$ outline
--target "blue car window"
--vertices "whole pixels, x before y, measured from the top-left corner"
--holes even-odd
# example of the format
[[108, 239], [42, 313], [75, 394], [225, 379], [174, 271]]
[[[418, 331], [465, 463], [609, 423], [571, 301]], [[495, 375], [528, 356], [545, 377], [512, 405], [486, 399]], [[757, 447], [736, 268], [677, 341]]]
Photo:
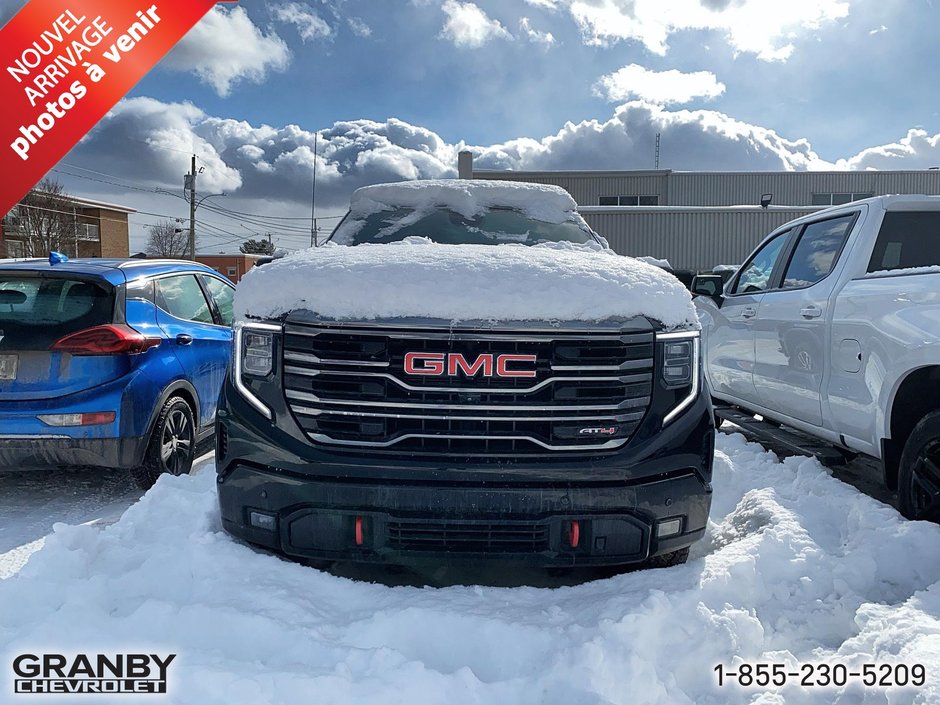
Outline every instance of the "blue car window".
[[161, 278], [157, 280], [156, 285], [158, 305], [168, 313], [180, 319], [203, 323], [214, 324], [210, 307], [198, 283], [192, 274]]
[[13, 345], [25, 349], [44, 349], [63, 336], [88, 328], [112, 322], [115, 293], [104, 285], [85, 280], [62, 277], [42, 277], [27, 275], [0, 274], [0, 329], [4, 330], [8, 346]]
[[222, 323], [227, 326], [231, 326], [233, 318], [234, 289], [230, 286], [211, 276], [203, 276], [202, 278], [217, 306], [222, 319]]

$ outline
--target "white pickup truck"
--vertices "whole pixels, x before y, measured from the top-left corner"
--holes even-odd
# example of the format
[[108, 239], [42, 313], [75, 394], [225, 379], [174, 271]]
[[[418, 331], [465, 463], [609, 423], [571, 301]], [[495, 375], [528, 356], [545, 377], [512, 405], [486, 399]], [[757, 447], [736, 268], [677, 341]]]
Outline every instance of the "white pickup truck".
[[724, 286], [717, 275], [699, 275], [692, 285], [703, 330], [705, 374], [718, 414], [757, 415], [820, 440], [843, 452], [864, 454], [882, 461], [886, 486], [898, 491], [901, 512], [912, 518], [940, 521], [940, 197], [903, 195], [872, 198], [821, 211], [786, 224], [771, 233]]

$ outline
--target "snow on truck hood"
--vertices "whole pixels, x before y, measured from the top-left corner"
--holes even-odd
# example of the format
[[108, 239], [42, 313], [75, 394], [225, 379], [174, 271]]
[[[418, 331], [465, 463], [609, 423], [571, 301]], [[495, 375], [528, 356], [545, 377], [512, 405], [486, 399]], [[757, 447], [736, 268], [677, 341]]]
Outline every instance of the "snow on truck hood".
[[412, 237], [407, 242], [349, 247], [334, 245], [305, 250], [249, 271], [236, 291], [235, 308], [237, 318], [275, 318], [296, 310], [308, 310], [325, 318], [360, 320], [417, 316], [454, 321], [482, 319], [497, 321], [595, 321], [616, 317], [646, 316], [669, 329], [699, 326], [689, 292], [676, 278], [656, 267], [596, 246], [560, 245], [443, 245]]

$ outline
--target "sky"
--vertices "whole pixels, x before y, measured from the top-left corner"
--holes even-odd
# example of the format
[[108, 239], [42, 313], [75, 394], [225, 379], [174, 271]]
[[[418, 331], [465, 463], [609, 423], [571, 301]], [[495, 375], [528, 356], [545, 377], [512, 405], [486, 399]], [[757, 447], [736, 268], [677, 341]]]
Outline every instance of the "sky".
[[[653, 169], [656, 134], [661, 134], [660, 168], [685, 170], [922, 169], [940, 165], [940, 99], [935, 89], [940, 61], [936, 48], [940, 9], [929, 0], [583, 0], [335, 0], [245, 1], [215, 8], [50, 174], [74, 194], [124, 204], [141, 211], [131, 217], [132, 251], [143, 248], [147, 227], [169, 218], [189, 218], [181, 184], [194, 152], [202, 169], [197, 182], [200, 196], [214, 194], [196, 212], [200, 252], [234, 251], [242, 240], [271, 232], [277, 245], [293, 251], [309, 243], [314, 163], [317, 171], [316, 215], [324, 237], [343, 212], [353, 189], [373, 182], [455, 177], [458, 151], [470, 148], [477, 168], [522, 170]], [[24, 4], [21, 0], [0, 0], [0, 22], [5, 22]]]

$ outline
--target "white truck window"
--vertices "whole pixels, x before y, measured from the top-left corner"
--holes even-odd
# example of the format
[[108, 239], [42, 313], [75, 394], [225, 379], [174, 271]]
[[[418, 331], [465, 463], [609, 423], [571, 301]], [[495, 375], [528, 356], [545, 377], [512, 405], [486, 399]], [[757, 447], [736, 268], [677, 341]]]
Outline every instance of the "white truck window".
[[810, 224], [804, 230], [790, 260], [784, 277], [783, 288], [796, 288], [809, 286], [823, 279], [830, 273], [851, 229], [851, 225], [855, 218], [855, 213], [844, 216]]
[[769, 286], [774, 267], [791, 231], [788, 230], [777, 235], [756, 252], [748, 263], [743, 267], [739, 278], [732, 293], [736, 294], [757, 292], [766, 290]]
[[940, 211], [924, 211], [920, 212], [886, 212], [876, 243], [868, 269], [869, 272], [886, 271], [940, 265]]

